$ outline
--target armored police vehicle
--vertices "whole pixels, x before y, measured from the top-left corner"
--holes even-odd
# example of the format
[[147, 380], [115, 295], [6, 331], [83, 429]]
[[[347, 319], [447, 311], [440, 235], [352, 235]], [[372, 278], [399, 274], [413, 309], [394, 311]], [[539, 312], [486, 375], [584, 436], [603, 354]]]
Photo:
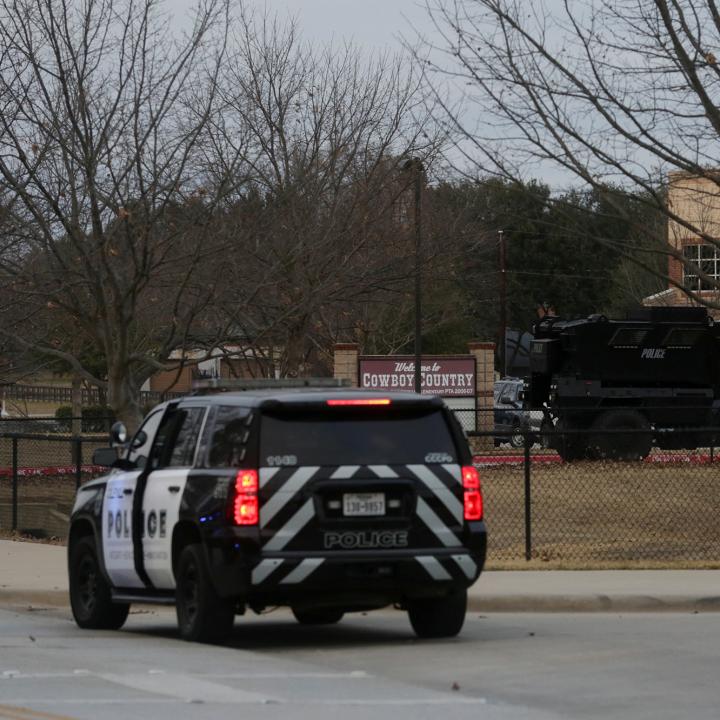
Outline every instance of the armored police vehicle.
[[96, 452], [96, 461], [113, 466], [108, 474], [79, 487], [72, 515], [68, 546], [71, 607], [77, 624], [85, 628], [120, 628], [132, 602], [175, 603], [182, 638], [218, 643], [230, 634], [235, 615], [280, 605], [289, 606], [300, 624], [336, 623], [347, 613], [394, 605], [407, 611], [412, 627], [420, 637], [454, 636], [462, 629], [466, 608], [466, 588], [478, 578], [485, 562], [486, 538], [480, 482], [462, 429], [440, 398], [404, 393], [376, 393], [339, 387], [257, 388], [246, 382], [246, 390], [195, 394], [157, 406], [128, 443], [122, 426], [115, 425], [112, 435], [121, 457], [109, 448]]
[[704, 308], [659, 307], [638, 309], [626, 320], [610, 320], [601, 314], [573, 321], [550, 316], [535, 324], [530, 359], [530, 377], [525, 397], [532, 408], [544, 408], [546, 416], [543, 427], [549, 440], [565, 460], [599, 457], [629, 460], [648, 456], [653, 443], [664, 449], [700, 447], [714, 443], [720, 419], [720, 330]]

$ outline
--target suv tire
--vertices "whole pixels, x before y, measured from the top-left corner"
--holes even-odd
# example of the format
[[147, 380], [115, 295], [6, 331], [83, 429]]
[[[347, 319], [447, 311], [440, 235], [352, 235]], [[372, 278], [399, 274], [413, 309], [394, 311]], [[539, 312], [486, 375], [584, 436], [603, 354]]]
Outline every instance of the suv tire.
[[443, 597], [418, 599], [407, 602], [407, 610], [410, 622], [417, 636], [423, 638], [455, 637], [460, 631], [464, 623], [467, 605], [467, 590], [463, 588]]
[[72, 613], [77, 624], [80, 628], [118, 630], [125, 622], [129, 612], [129, 603], [113, 603], [110, 586], [103, 575], [98, 559], [95, 541], [92, 537], [86, 536], [74, 543], [70, 551], [69, 564], [69, 590]]
[[292, 612], [296, 620], [303, 625], [323, 625], [336, 624], [343, 618], [344, 614], [343, 610], [333, 608], [311, 609], [300, 609], [292, 608]]
[[202, 547], [198, 544], [189, 544], [181, 551], [178, 562], [176, 597], [176, 610], [179, 629], [182, 638], [189, 641], [208, 643], [220, 643], [226, 641], [232, 631], [234, 621], [235, 609], [233, 602], [220, 597], [215, 590], [207, 569]]

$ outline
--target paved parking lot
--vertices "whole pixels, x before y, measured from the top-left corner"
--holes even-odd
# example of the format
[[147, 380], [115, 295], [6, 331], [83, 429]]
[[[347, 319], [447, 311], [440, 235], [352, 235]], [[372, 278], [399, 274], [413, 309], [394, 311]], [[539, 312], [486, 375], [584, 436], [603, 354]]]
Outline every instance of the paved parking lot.
[[717, 718], [716, 614], [681, 613], [643, 614], [470, 614], [463, 634], [455, 640], [416, 641], [404, 614], [392, 611], [351, 616], [335, 627], [319, 628], [299, 627], [286, 611], [238, 619], [229, 647], [196, 646], [178, 641], [172, 610], [139, 610], [132, 615], [125, 630], [117, 633], [78, 631], [66, 609], [0, 610], [0, 717], [29, 720], [89, 720], [152, 716], [158, 720], [215, 717], [220, 713], [249, 718], [365, 718], [485, 718], [492, 720], [524, 718], [653, 718]]

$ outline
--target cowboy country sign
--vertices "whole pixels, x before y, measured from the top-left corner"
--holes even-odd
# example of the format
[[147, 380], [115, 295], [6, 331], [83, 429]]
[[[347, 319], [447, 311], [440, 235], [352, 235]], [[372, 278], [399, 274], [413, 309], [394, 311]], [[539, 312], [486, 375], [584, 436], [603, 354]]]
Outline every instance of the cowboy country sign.
[[[421, 383], [422, 393], [450, 397], [473, 397], [476, 392], [476, 372], [475, 359], [471, 357], [433, 356], [423, 356], [421, 362]], [[363, 388], [392, 391], [414, 391], [414, 356], [359, 357], [359, 385]]]

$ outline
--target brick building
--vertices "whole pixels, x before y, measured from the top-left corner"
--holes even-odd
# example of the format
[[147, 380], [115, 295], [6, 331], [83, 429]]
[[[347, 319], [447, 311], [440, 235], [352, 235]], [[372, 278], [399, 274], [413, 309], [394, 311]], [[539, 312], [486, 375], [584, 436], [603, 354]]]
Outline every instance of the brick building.
[[[701, 268], [706, 275], [720, 283], [720, 248], [704, 240], [701, 234], [720, 240], [720, 177], [716, 180], [680, 172], [671, 172], [668, 179], [668, 209], [681, 220], [685, 220], [693, 229], [688, 228], [685, 223], [669, 218], [667, 225], [667, 242], [693, 265], [687, 265], [676, 257], [668, 256], [668, 275], [671, 280], [700, 294], [704, 299], [720, 301], [720, 292], [706, 281], [702, 280], [694, 270], [694, 265]], [[668, 289], [644, 299], [643, 304], [647, 306], [670, 305], [691, 305], [696, 304], [679, 289], [670, 283]], [[720, 317], [720, 310], [710, 310], [716, 318]]]

